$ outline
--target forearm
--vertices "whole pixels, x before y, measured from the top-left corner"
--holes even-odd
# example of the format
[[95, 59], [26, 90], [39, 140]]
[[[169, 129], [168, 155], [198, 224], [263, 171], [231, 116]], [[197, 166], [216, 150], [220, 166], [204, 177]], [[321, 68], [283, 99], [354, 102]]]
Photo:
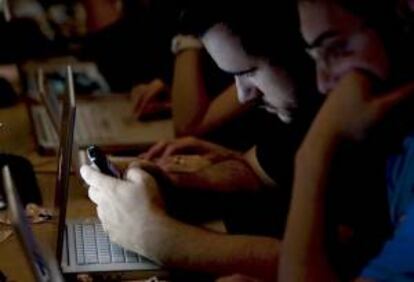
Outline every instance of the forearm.
[[327, 260], [325, 246], [325, 198], [327, 181], [331, 166], [338, 144], [338, 139], [335, 137], [317, 136], [308, 136], [297, 155], [295, 165], [294, 187], [281, 258], [280, 272], [279, 281], [336, 281], [335, 277]]
[[254, 147], [247, 151], [243, 156], [244, 160], [255, 174], [263, 186], [273, 187], [277, 186], [277, 185], [274, 180], [270, 177], [262, 167], [257, 157], [257, 148], [255, 145]]
[[256, 191], [265, 187], [259, 178], [250, 168], [247, 164], [240, 160], [227, 160], [212, 164], [198, 172], [182, 173], [169, 173], [169, 177], [178, 189], [183, 189], [204, 191], [224, 193], [241, 192], [249, 192]]
[[264, 279], [265, 281], [272, 280], [276, 277], [279, 252], [279, 242], [275, 239], [263, 237], [230, 235], [211, 232], [194, 226], [183, 224], [171, 218], [163, 217], [160, 220], [159, 225], [162, 230], [158, 230], [157, 235], [159, 233], [157, 246], [163, 250], [163, 254], [160, 259], [166, 266], [176, 268], [192, 271], [207, 272], [219, 275], [224, 275], [236, 273], [240, 273]]
[[173, 118], [176, 134], [179, 136], [187, 135], [194, 125], [199, 123], [207, 110], [209, 103], [204, 83], [202, 68], [201, 51], [196, 49], [192, 49], [190, 50], [186, 50], [178, 54], [175, 62], [174, 77], [172, 88], [172, 96]]
[[203, 118], [200, 123], [197, 127], [195, 131], [196, 135], [200, 136], [218, 128], [224, 124], [240, 116], [249, 110], [252, 106], [252, 104], [240, 104], [237, 97], [237, 90], [235, 85], [233, 84], [224, 91], [213, 100], [211, 102]]

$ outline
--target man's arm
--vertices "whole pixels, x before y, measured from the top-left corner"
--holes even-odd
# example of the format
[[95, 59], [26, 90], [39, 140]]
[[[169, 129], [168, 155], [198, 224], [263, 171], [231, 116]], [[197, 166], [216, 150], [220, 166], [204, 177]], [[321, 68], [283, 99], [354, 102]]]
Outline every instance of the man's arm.
[[[273, 187], [277, 185], [273, 179], [268, 175], [260, 163], [257, 156], [257, 147], [255, 146], [249, 150], [245, 153], [243, 157], [245, 161], [258, 178], [260, 180], [261, 184], [266, 186]], [[275, 158], [277, 157], [276, 155]]]
[[[363, 137], [366, 129], [372, 120], [373, 106], [369, 97], [371, 93], [371, 83], [363, 74], [353, 73], [342, 80], [335, 91], [330, 95], [315, 119], [295, 159], [295, 170], [293, 192], [281, 257], [279, 280], [283, 282], [288, 281], [336, 281], [337, 278], [328, 260], [325, 243], [326, 233], [326, 192], [328, 178], [333, 161], [341, 143], [347, 139], [359, 139]], [[342, 115], [337, 114], [341, 109]]]
[[[166, 166], [162, 167], [177, 187], [222, 192], [253, 191], [257, 191], [266, 187], [277, 187], [276, 183], [266, 173], [259, 162], [256, 155], [256, 148], [255, 146], [243, 155], [239, 154], [229, 154], [227, 159], [224, 159], [217, 162], [213, 161], [209, 165], [198, 171], [184, 173], [181, 171], [174, 173], [174, 169], [170, 169]], [[180, 155], [182, 166], [185, 166], [186, 158]], [[206, 158], [214, 159], [206, 154]]]
[[[177, 189], [187, 188], [193, 190], [207, 191], [223, 193], [249, 191], [257, 191], [262, 189], [266, 186], [274, 188], [275, 184], [267, 175], [261, 167], [256, 158], [254, 147], [244, 155], [236, 153], [221, 157], [213, 154], [197, 155], [175, 155], [165, 158], [163, 162], [158, 165], [168, 177]], [[180, 163], [176, 163], [177, 159]]]
[[148, 160], [154, 163], [165, 172], [176, 187], [223, 192], [248, 191], [252, 191], [261, 189], [265, 186], [276, 186], [272, 179], [268, 176], [262, 167], [257, 158], [256, 148], [254, 147], [244, 154], [226, 148], [219, 145], [195, 138], [191, 137], [186, 137], [167, 142], [160, 142], [155, 145], [146, 153], [142, 155], [143, 159]]
[[165, 213], [163, 201], [154, 178], [144, 171], [136, 167], [128, 170], [125, 176], [125, 180], [117, 179], [104, 175], [88, 166], [84, 166], [81, 170], [82, 178], [90, 185], [89, 192], [89, 197], [97, 206], [97, 213], [105, 229], [108, 233], [112, 241], [170, 267], [194, 271], [208, 272], [213, 274], [224, 275], [235, 273], [241, 273], [269, 280], [276, 278], [279, 249], [279, 242], [274, 239], [263, 237], [231, 235], [211, 232], [204, 229], [182, 223], [170, 217]]
[[279, 281], [337, 281], [329, 265], [324, 244], [325, 240], [325, 205], [326, 183], [329, 171], [336, 149], [335, 138], [330, 142], [320, 142], [322, 139], [313, 139], [309, 138], [304, 147], [301, 148], [297, 155], [295, 163], [295, 168], [294, 187], [283, 248], [282, 252]]
[[211, 101], [205, 114], [198, 127], [195, 131], [195, 135], [202, 135], [209, 132], [222, 126], [226, 123], [239, 117], [245, 113], [252, 108], [252, 104], [241, 104], [238, 99], [237, 94], [237, 90], [235, 84], [233, 84]]
[[230, 87], [212, 101], [209, 99], [205, 84], [202, 62], [202, 51], [198, 49], [190, 49], [180, 52], [176, 57], [172, 90], [173, 119], [177, 136], [193, 135], [199, 136], [217, 128], [225, 122], [234, 118], [246, 111], [249, 106], [243, 106], [238, 101], [235, 86]]
[[[295, 166], [295, 173], [293, 193], [286, 232], [281, 255], [280, 272], [279, 277], [280, 281], [333, 281], [337, 279], [328, 261], [324, 243], [325, 235], [325, 196], [328, 176], [333, 163], [333, 159], [343, 142], [358, 141], [365, 138], [368, 130], [380, 122], [395, 106], [413, 93], [413, 84], [406, 85], [386, 95], [376, 95], [369, 77], [359, 71], [347, 75], [330, 95], [315, 119], [297, 155]], [[358, 281], [365, 281], [361, 276]]]
[[[211, 232], [194, 226], [184, 224], [164, 215], [155, 226], [154, 224], [151, 238], [154, 248], [162, 249], [163, 255], [158, 259], [164, 264], [169, 267], [177, 268], [192, 271], [206, 272], [218, 275], [228, 275], [234, 273], [239, 273], [260, 278], [266, 281], [275, 280], [277, 273], [277, 268], [279, 253], [280, 242], [275, 239], [263, 237], [253, 236], [231, 235]], [[154, 236], [158, 239], [153, 241]]]

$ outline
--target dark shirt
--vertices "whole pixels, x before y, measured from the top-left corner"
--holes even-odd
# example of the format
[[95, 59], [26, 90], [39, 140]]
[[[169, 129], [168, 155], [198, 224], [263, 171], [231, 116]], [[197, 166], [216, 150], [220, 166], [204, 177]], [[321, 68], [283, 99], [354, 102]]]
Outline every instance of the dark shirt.
[[414, 277], [414, 176], [413, 172], [414, 164], [414, 134], [410, 133], [402, 142], [401, 150], [393, 154], [388, 158], [387, 167], [387, 182], [388, 200], [390, 208], [390, 214], [393, 227], [393, 234], [387, 241], [381, 251], [364, 269], [361, 275], [365, 278], [372, 279], [376, 281], [413, 281]]
[[[385, 155], [380, 144], [376, 144], [375, 140], [358, 145], [352, 145], [348, 148], [343, 148], [343, 153], [336, 158], [330, 175], [327, 200], [327, 209], [328, 235], [327, 240], [329, 255], [336, 269], [344, 279], [355, 277], [366, 263], [380, 251], [383, 243], [390, 234], [390, 224], [385, 190]], [[268, 205], [267, 212], [273, 212], [273, 217], [268, 224], [279, 224], [279, 228], [273, 228], [268, 235], [275, 236], [282, 238], [290, 203], [294, 168], [294, 157], [319, 107], [319, 103], [315, 103], [291, 124], [273, 123], [273, 132], [270, 128], [258, 144], [256, 152], [258, 161], [264, 170], [277, 184], [277, 189], [263, 192], [263, 199], [259, 207], [265, 209], [262, 205]], [[347, 236], [342, 233], [344, 227], [352, 232]]]

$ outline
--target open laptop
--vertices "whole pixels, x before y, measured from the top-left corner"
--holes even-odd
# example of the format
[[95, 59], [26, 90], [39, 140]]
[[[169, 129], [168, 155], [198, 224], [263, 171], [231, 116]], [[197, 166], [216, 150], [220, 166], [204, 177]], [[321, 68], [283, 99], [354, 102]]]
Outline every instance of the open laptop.
[[[48, 96], [45, 89], [44, 80], [44, 75], [43, 71], [40, 67], [37, 72], [37, 82], [39, 95], [47, 113], [49, 119], [51, 123], [56, 136], [59, 136], [61, 128], [60, 129], [62, 114], [63, 116], [62, 109], [56, 96], [52, 95]], [[80, 150], [78, 144], [74, 139], [72, 149], [72, 166], [78, 179], [85, 185], [80, 175], [80, 168], [84, 161], [82, 163], [83, 156], [86, 152], [84, 150]], [[73, 75], [72, 68], [69, 64], [66, 69], [66, 76], [67, 86], [66, 93], [68, 98], [71, 95], [75, 96], [74, 92], [73, 83]], [[56, 144], [56, 151], [58, 148], [58, 144]], [[74, 94], [69, 94], [70, 91]]]
[[[77, 121], [76, 123], [75, 138], [80, 148], [84, 148], [91, 144], [95, 144], [106, 150], [131, 149], [145, 149], [154, 143], [160, 140], [168, 140], [174, 138], [173, 124], [171, 119], [142, 122], [138, 121], [132, 117], [131, 110], [132, 105], [128, 97], [124, 95], [109, 95], [92, 98], [85, 98], [78, 101]], [[51, 108], [52, 116], [59, 112], [59, 102], [55, 93], [48, 93], [44, 87], [39, 90], [40, 94], [46, 94], [46, 101], [41, 105], [34, 105], [30, 106], [30, 110], [37, 142], [43, 152], [50, 152], [57, 147], [58, 141], [58, 136], [54, 129], [55, 125], [48, 114], [47, 104]], [[72, 87], [74, 88], [72, 80]]]
[[24, 250], [26, 256], [31, 266], [36, 281], [43, 282], [63, 282], [64, 280], [60, 272], [56, 259], [51, 252], [46, 250], [45, 248], [41, 248], [35, 238], [35, 237], [27, 220], [25, 211], [23, 207], [16, 189], [8, 166], [3, 167], [2, 172], [4, 187], [8, 202], [9, 212], [12, 224]]
[[75, 114], [76, 110], [75, 99], [73, 91], [68, 91], [69, 97], [65, 102], [63, 108], [63, 113], [60, 134], [60, 143], [58, 155], [58, 171], [56, 185], [56, 203], [59, 213], [57, 251], [57, 258], [61, 263], [62, 272], [66, 274], [85, 273], [98, 273], [119, 279], [132, 278], [143, 278], [155, 275], [160, 276], [165, 276], [166, 272], [161, 270], [159, 266], [147, 259], [133, 252], [124, 249], [118, 245], [111, 242], [97, 219], [88, 219], [66, 220], [66, 212], [67, 206], [72, 150], [75, 121]]

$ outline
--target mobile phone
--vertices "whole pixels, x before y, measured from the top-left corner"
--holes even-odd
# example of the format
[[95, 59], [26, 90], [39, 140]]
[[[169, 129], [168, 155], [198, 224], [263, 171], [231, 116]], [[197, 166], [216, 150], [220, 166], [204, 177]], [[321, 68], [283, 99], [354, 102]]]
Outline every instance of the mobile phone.
[[106, 156], [103, 152], [98, 146], [93, 145], [88, 147], [86, 151], [87, 155], [88, 158], [92, 165], [99, 169], [102, 173], [116, 178], [120, 178], [121, 174], [119, 170], [108, 160]]

